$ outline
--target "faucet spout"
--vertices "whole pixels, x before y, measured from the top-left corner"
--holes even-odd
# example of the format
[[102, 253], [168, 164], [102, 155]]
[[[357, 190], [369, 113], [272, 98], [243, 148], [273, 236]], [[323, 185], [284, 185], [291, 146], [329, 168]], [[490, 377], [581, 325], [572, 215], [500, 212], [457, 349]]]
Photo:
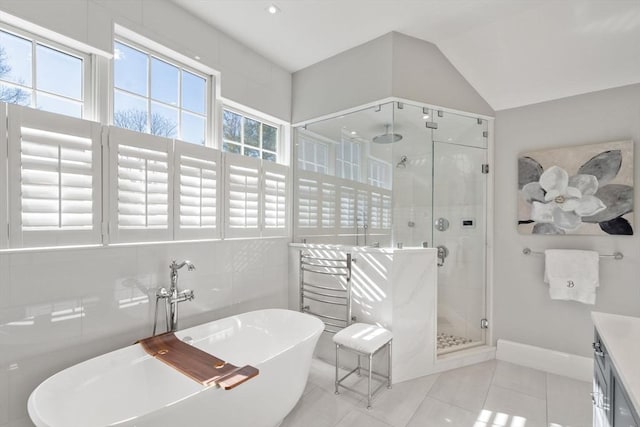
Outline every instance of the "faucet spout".
[[172, 269], [172, 273], [184, 267], [185, 266], [187, 266], [188, 270], [189, 271], [193, 271], [196, 269], [195, 265], [188, 260], [186, 260], [180, 263], [177, 263], [174, 259], [170, 266], [171, 271]]
[[[170, 285], [169, 289], [163, 288], [159, 289], [156, 294], [156, 318], [157, 316], [157, 304], [159, 299], [164, 299], [166, 307], [167, 321], [167, 331], [176, 332], [178, 325], [178, 304], [182, 302], [194, 300], [194, 292], [188, 289], [181, 291], [178, 288], [178, 271], [186, 265], [188, 271], [195, 271], [195, 266], [190, 261], [186, 260], [179, 263], [173, 260], [170, 265]], [[155, 334], [156, 326], [154, 323], [154, 336]]]

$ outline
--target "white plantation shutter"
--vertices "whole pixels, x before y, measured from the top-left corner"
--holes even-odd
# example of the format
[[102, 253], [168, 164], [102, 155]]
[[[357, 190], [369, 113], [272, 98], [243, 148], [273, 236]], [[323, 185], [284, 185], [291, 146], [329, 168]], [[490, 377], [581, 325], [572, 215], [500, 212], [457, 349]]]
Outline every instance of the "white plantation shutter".
[[[316, 178], [304, 176], [299, 176], [296, 194], [297, 198], [297, 224], [298, 228], [309, 229], [316, 229], [319, 225], [319, 214], [318, 209], [321, 197], [320, 196], [320, 186]], [[302, 171], [299, 171], [299, 175], [302, 175]]]
[[321, 227], [325, 230], [332, 230], [336, 228], [337, 220], [337, 197], [336, 184], [325, 182], [322, 183], [321, 203]]
[[340, 228], [347, 229], [355, 228], [356, 206], [356, 192], [354, 188], [345, 186], [340, 186], [339, 204], [340, 210], [339, 216], [340, 218]]
[[10, 210], [9, 217], [11, 226], [10, 247], [36, 247], [101, 243], [101, 155], [100, 124], [92, 122], [12, 105], [8, 108]]
[[384, 230], [390, 230], [392, 227], [392, 200], [391, 191], [389, 191], [388, 194], [383, 194], [382, 199], [382, 224], [381, 228]]
[[262, 236], [286, 236], [288, 232], [288, 189], [287, 187], [289, 168], [283, 165], [272, 162], [262, 162], [262, 181], [263, 185], [262, 198]]
[[174, 184], [175, 194], [175, 240], [184, 240], [209, 239], [220, 237], [219, 215], [221, 155], [220, 151], [205, 147], [175, 140], [174, 153], [176, 180]]
[[226, 223], [225, 236], [230, 237], [256, 237], [260, 235], [260, 192], [261, 188], [260, 181], [261, 171], [260, 173], [261, 160], [239, 155], [225, 153], [225, 175], [226, 183], [225, 187]]
[[370, 209], [371, 215], [370, 227], [372, 233], [381, 233], [388, 232], [391, 228], [392, 200], [391, 195], [391, 191], [375, 187], [371, 189], [371, 205]]
[[6, 119], [7, 105], [4, 103], [0, 103], [0, 135], [3, 135], [0, 138], [0, 249], [4, 249], [8, 247], [8, 212], [7, 208], [8, 204], [8, 188], [7, 151], [8, 153], [7, 145], [8, 141], [6, 137]]
[[382, 207], [383, 203], [382, 194], [375, 192], [371, 192], [371, 213], [369, 223], [371, 230], [378, 230], [382, 229]]
[[363, 189], [357, 189], [357, 198], [356, 217], [357, 227], [361, 228], [365, 224], [369, 225], [370, 220], [369, 203], [370, 191]]
[[130, 242], [161, 241], [171, 240], [173, 235], [173, 140], [114, 127], [109, 127], [110, 173], [110, 190], [111, 194], [110, 231], [111, 241], [115, 243]]

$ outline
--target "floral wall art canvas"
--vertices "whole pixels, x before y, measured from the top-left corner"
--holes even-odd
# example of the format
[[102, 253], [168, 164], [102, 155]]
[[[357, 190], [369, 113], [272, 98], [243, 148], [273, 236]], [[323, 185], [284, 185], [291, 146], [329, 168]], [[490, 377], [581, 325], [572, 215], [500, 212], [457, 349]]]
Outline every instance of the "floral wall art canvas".
[[519, 194], [518, 223], [519, 231], [524, 234], [561, 235], [633, 235], [633, 184], [634, 174], [633, 141], [622, 141], [542, 150], [520, 154], [518, 161]]

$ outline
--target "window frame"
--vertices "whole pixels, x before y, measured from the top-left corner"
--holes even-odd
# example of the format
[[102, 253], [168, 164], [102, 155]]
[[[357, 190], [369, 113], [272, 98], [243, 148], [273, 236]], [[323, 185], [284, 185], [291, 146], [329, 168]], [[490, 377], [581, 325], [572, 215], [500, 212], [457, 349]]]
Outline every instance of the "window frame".
[[[355, 138], [353, 138], [342, 134], [341, 141], [337, 144], [335, 161], [336, 177], [361, 183], [362, 182], [363, 164], [362, 158], [363, 156], [361, 143]], [[350, 160], [345, 160], [344, 158], [345, 148], [349, 147], [350, 155]], [[346, 176], [345, 171], [349, 171], [349, 176]], [[354, 151], [357, 151], [357, 155], [354, 155]]]
[[[367, 161], [367, 184], [371, 186], [385, 189], [389, 189], [390, 183], [392, 176], [392, 167], [391, 163], [378, 158], [373, 156], [368, 156]], [[380, 176], [374, 177], [374, 172], [375, 170], [378, 174], [383, 171], [387, 176], [382, 177], [384, 178], [379, 180]]]
[[[202, 145], [185, 140], [178, 132], [173, 138], [160, 135], [152, 135], [159, 137], [179, 140], [206, 147], [216, 148], [214, 136], [214, 127], [216, 122], [214, 89], [216, 75], [196, 69], [169, 55], [162, 53], [150, 46], [134, 41], [123, 35], [116, 33], [112, 40], [112, 46], [115, 50], [115, 43], [119, 43], [145, 54], [149, 58], [147, 72], [147, 97], [123, 89], [117, 88], [115, 84], [115, 53], [110, 65], [111, 78], [110, 83], [110, 91], [109, 125], [117, 127], [114, 122], [115, 108], [115, 97], [116, 89], [128, 95], [146, 100], [148, 114], [151, 115], [151, 103], [155, 102], [178, 110], [178, 130], [182, 131], [182, 112], [203, 116], [182, 107], [182, 80], [180, 77], [178, 86], [179, 100], [179, 106], [173, 106], [162, 101], [152, 99], [151, 94], [152, 75], [151, 58], [155, 58], [179, 69], [190, 73], [206, 80], [205, 91], [205, 140]], [[150, 131], [140, 132], [151, 135]]]
[[[330, 160], [331, 152], [329, 142], [327, 142], [312, 138], [307, 135], [300, 135], [298, 139], [297, 156], [296, 162], [298, 169], [322, 174], [326, 175], [330, 175]], [[323, 164], [318, 161], [318, 154], [320, 149], [325, 150], [325, 163]], [[310, 147], [313, 152], [311, 157], [309, 151]]]
[[[82, 62], [82, 84], [81, 117], [74, 117], [85, 120], [96, 120], [97, 113], [93, 97], [94, 77], [93, 69], [94, 55], [82, 51], [63, 44], [58, 43], [40, 35], [17, 28], [3, 22], [0, 26], [0, 31], [4, 32], [31, 42], [31, 51], [32, 59], [31, 70], [32, 86], [28, 87], [0, 79], [6, 85], [24, 88], [32, 92], [31, 104], [23, 106], [34, 109], [38, 109], [36, 105], [37, 96], [37, 92], [75, 102], [79, 102], [77, 100], [61, 95], [38, 89], [37, 84], [36, 72], [37, 68], [37, 59], [36, 50], [38, 45], [58, 51], [81, 60]], [[47, 111], [56, 114], [67, 116], [59, 112]]]
[[[1, 137], [0, 142], [0, 202], [8, 204], [9, 179], [8, 178], [8, 137]], [[9, 245], [9, 228], [8, 209], [4, 208], [0, 208], [0, 249], [6, 249]], [[0, 103], [0, 135], [5, 136], [7, 135], [7, 103]]]
[[[286, 154], [284, 148], [283, 137], [284, 129], [283, 125], [264, 118], [256, 114], [252, 114], [223, 102], [221, 106], [221, 120], [219, 129], [220, 133], [220, 150], [224, 153], [234, 154], [266, 161], [285, 165]], [[262, 126], [260, 126], [260, 146], [258, 147], [245, 144], [244, 139], [244, 127], [245, 119], [253, 120], [265, 125], [275, 128], [277, 132], [276, 143], [276, 151], [266, 150], [263, 149], [263, 136]], [[240, 134], [241, 141], [239, 142], [224, 139], [224, 112], [229, 111], [242, 117], [241, 123]], [[225, 142], [240, 146], [241, 152], [237, 154], [224, 149]], [[260, 155], [259, 157], [248, 156], [244, 154], [244, 147], [259, 151]], [[275, 161], [263, 159], [262, 155], [264, 151], [277, 156]]]

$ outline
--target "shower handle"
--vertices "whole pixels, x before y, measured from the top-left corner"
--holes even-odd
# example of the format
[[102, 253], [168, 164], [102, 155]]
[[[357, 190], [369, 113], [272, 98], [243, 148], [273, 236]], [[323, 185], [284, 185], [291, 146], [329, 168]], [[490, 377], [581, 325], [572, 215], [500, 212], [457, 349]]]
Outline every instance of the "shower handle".
[[444, 265], [445, 260], [448, 256], [449, 255], [449, 251], [447, 247], [443, 245], [439, 245], [438, 247], [437, 245], [437, 252], [438, 266], [441, 267]]

